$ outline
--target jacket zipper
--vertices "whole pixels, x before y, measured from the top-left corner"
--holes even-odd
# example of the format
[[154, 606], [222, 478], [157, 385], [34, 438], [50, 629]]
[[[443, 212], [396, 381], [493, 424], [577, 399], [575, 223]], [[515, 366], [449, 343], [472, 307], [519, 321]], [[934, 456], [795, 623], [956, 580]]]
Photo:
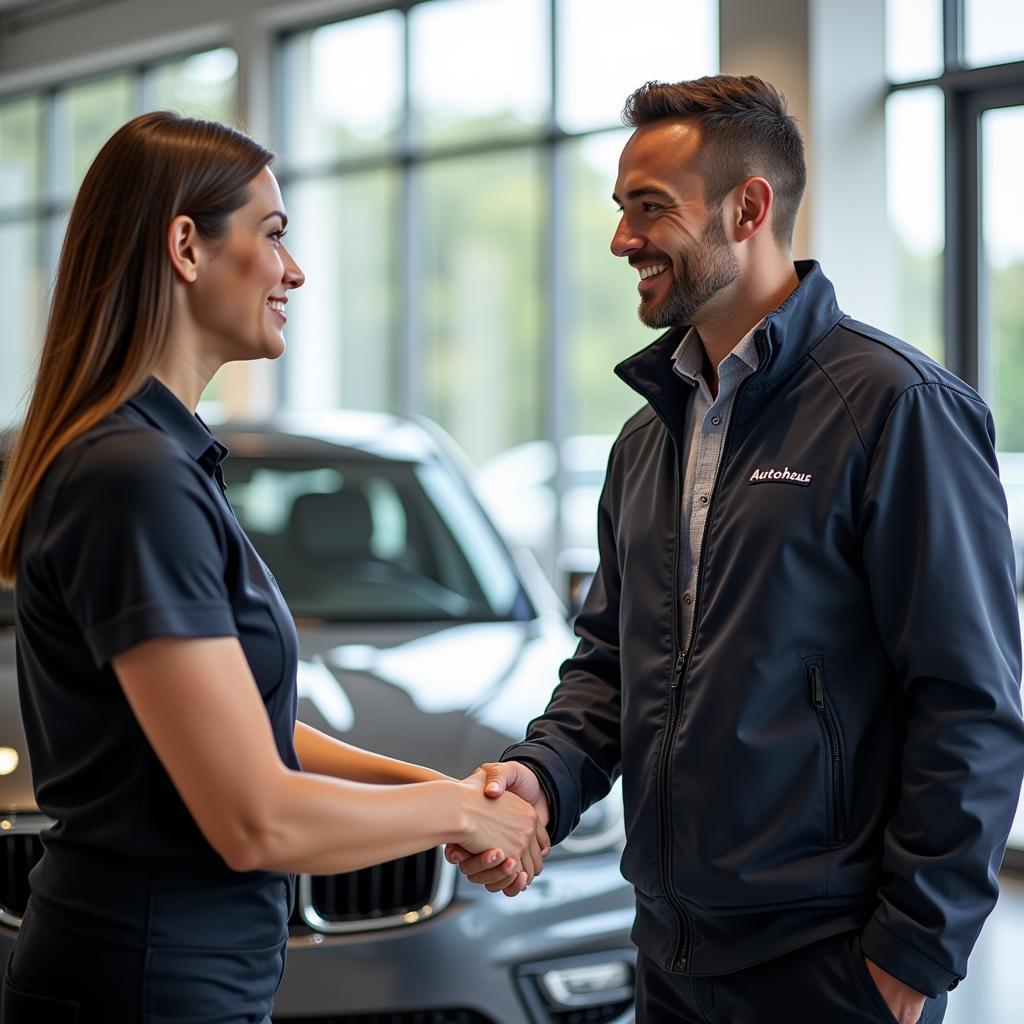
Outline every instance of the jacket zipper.
[[811, 686], [813, 703], [825, 727], [830, 750], [833, 814], [835, 829], [835, 840], [838, 845], [847, 842], [847, 826], [845, 810], [845, 789], [843, 779], [841, 752], [837, 727], [827, 707], [821, 669], [817, 663], [812, 663], [807, 666]]
[[669, 719], [663, 743], [659, 774], [662, 818], [662, 863], [663, 885], [680, 921], [680, 938], [674, 957], [674, 965], [681, 970], [686, 970], [690, 958], [692, 931], [688, 914], [675, 894], [671, 878], [671, 841], [665, 824], [668, 819], [668, 762], [675, 738], [684, 687], [685, 675], [699, 617], [703, 583], [707, 539], [720, 487], [722, 470], [727, 463], [736, 415], [742, 397], [753, 375], [742, 382], [732, 403], [729, 422], [702, 533], [690, 626], [685, 646], [679, 647], [681, 616], [679, 605], [679, 553], [681, 517], [680, 459], [678, 443], [671, 432], [675, 456], [676, 500], [676, 516], [673, 603], [674, 607], [673, 628], [677, 654], [670, 685], [670, 700]]
[[674, 434], [670, 431], [674, 454], [675, 508], [673, 578], [673, 610], [672, 633], [676, 657], [670, 681], [668, 719], [663, 737], [658, 776], [661, 833], [660, 864], [663, 888], [679, 922], [679, 940], [673, 961], [679, 966], [685, 968], [690, 944], [691, 928], [688, 913], [676, 895], [671, 876], [671, 836], [667, 826], [670, 810], [668, 778], [670, 757], [679, 715], [679, 684], [684, 671], [686, 651], [680, 647], [679, 570], [681, 515], [680, 449]]
[[[660, 865], [663, 889], [680, 925], [679, 941], [673, 957], [674, 966], [684, 971], [689, 963], [692, 931], [689, 915], [676, 894], [671, 876], [671, 840], [667, 827], [669, 806], [668, 783], [668, 766], [677, 728], [687, 662], [698, 621], [707, 537], [720, 487], [721, 473], [728, 460], [730, 443], [740, 401], [751, 380], [758, 374], [756, 370], [741, 383], [733, 402], [718, 469], [709, 502], [709, 506], [701, 541], [691, 623], [685, 647], [680, 647], [681, 613], [679, 602], [679, 554], [681, 519], [680, 451], [677, 438], [664, 411], [646, 390], [625, 378], [627, 383], [650, 403], [665, 424], [673, 444], [675, 487], [675, 516], [673, 586], [673, 640], [676, 656], [670, 683], [669, 700], [669, 716], [663, 740], [659, 765], [658, 782], [660, 793], [661, 831], [661, 848]], [[758, 353], [762, 366], [765, 356], [759, 344]]]

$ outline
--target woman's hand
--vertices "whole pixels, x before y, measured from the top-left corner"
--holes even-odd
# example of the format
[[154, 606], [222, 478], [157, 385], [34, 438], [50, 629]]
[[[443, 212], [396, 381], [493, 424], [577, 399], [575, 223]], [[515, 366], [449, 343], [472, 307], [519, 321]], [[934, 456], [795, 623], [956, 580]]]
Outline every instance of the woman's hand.
[[[483, 764], [466, 781], [474, 781], [483, 786], [485, 794], [494, 800], [507, 790], [527, 801], [537, 813], [535, 843], [531, 848], [531, 855], [537, 874], [541, 873], [543, 861], [550, 851], [550, 842], [546, 828], [551, 813], [546, 799], [533, 771], [516, 762], [504, 764]], [[497, 856], [501, 851], [492, 850], [473, 856], [463, 847], [449, 843], [444, 853], [449, 862], [458, 865], [471, 882], [483, 885], [492, 893], [501, 891], [510, 897], [517, 895], [532, 881], [513, 859]]]
[[480, 771], [457, 785], [462, 795], [461, 801], [466, 823], [465, 839], [459, 844], [471, 852], [481, 853], [487, 851], [494, 857], [496, 866], [502, 864], [502, 859], [515, 861], [513, 868], [524, 885], [529, 884], [541, 868], [542, 858], [537, 829], [537, 814], [529, 804], [508, 792], [497, 798], [486, 797], [482, 791]]

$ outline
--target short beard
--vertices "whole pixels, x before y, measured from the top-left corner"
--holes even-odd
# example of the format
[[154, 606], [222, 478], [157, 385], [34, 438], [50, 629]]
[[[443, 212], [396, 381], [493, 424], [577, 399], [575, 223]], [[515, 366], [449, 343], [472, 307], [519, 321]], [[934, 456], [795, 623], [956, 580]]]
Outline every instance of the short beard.
[[638, 308], [639, 319], [648, 327], [663, 328], [692, 324], [695, 317], [716, 294], [736, 280], [741, 275], [738, 261], [729, 247], [721, 219], [721, 207], [711, 212], [707, 225], [695, 249], [688, 253], [679, 252], [677, 256], [678, 270], [670, 266], [673, 279], [668, 295], [656, 306], [650, 300], [642, 299]]

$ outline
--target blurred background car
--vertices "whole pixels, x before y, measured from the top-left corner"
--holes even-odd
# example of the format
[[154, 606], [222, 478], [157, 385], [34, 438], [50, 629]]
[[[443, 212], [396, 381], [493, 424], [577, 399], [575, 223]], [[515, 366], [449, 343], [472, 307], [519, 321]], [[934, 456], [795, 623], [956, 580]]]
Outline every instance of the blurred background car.
[[[473, 494], [447, 439], [431, 426], [374, 414], [320, 413], [214, 428], [232, 452], [224, 465], [228, 496], [243, 527], [268, 564], [291, 607], [300, 634], [299, 715], [303, 721], [352, 743], [462, 777], [522, 736], [528, 721], [542, 710], [573, 641], [553, 589], [528, 561], [519, 568]], [[528, 892], [512, 900], [468, 884], [436, 849], [362, 871], [330, 876], [301, 876], [291, 925], [287, 968], [275, 1008], [275, 1022], [335, 1024], [626, 1024], [633, 1019], [632, 893], [617, 868], [623, 836], [621, 796], [617, 786], [609, 797], [587, 811], [573, 835], [554, 851]], [[7, 958], [28, 897], [27, 873], [43, 851], [39, 834], [48, 823], [35, 806], [16, 693], [12, 594], [0, 590], [0, 964]]]
[[556, 457], [556, 447], [551, 441], [534, 441], [511, 448], [482, 463], [473, 480], [484, 506], [510, 545], [530, 551], [572, 613], [578, 611], [598, 562], [596, 527], [598, 504], [614, 437], [610, 435], [576, 435], [565, 438], [560, 447], [560, 461]]

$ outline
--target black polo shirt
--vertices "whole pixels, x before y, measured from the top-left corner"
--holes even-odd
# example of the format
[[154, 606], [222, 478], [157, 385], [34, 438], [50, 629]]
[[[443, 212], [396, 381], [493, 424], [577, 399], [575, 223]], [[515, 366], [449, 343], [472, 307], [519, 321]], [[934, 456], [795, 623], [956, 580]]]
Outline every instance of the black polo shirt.
[[298, 768], [293, 742], [296, 708], [297, 641], [292, 619], [277, 586], [238, 524], [224, 495], [220, 464], [227, 451], [167, 388], [153, 378], [137, 395], [64, 450], [47, 473], [29, 514], [21, 548], [15, 594], [19, 689], [37, 802], [57, 823], [46, 838], [47, 854], [32, 879], [33, 889], [61, 899], [67, 859], [76, 853], [97, 864], [120, 861], [191, 864], [184, 873], [196, 878], [215, 878], [227, 868], [199, 831], [132, 714], [110, 664], [112, 657], [154, 637], [238, 637], [267, 710], [278, 750], [286, 766]]

